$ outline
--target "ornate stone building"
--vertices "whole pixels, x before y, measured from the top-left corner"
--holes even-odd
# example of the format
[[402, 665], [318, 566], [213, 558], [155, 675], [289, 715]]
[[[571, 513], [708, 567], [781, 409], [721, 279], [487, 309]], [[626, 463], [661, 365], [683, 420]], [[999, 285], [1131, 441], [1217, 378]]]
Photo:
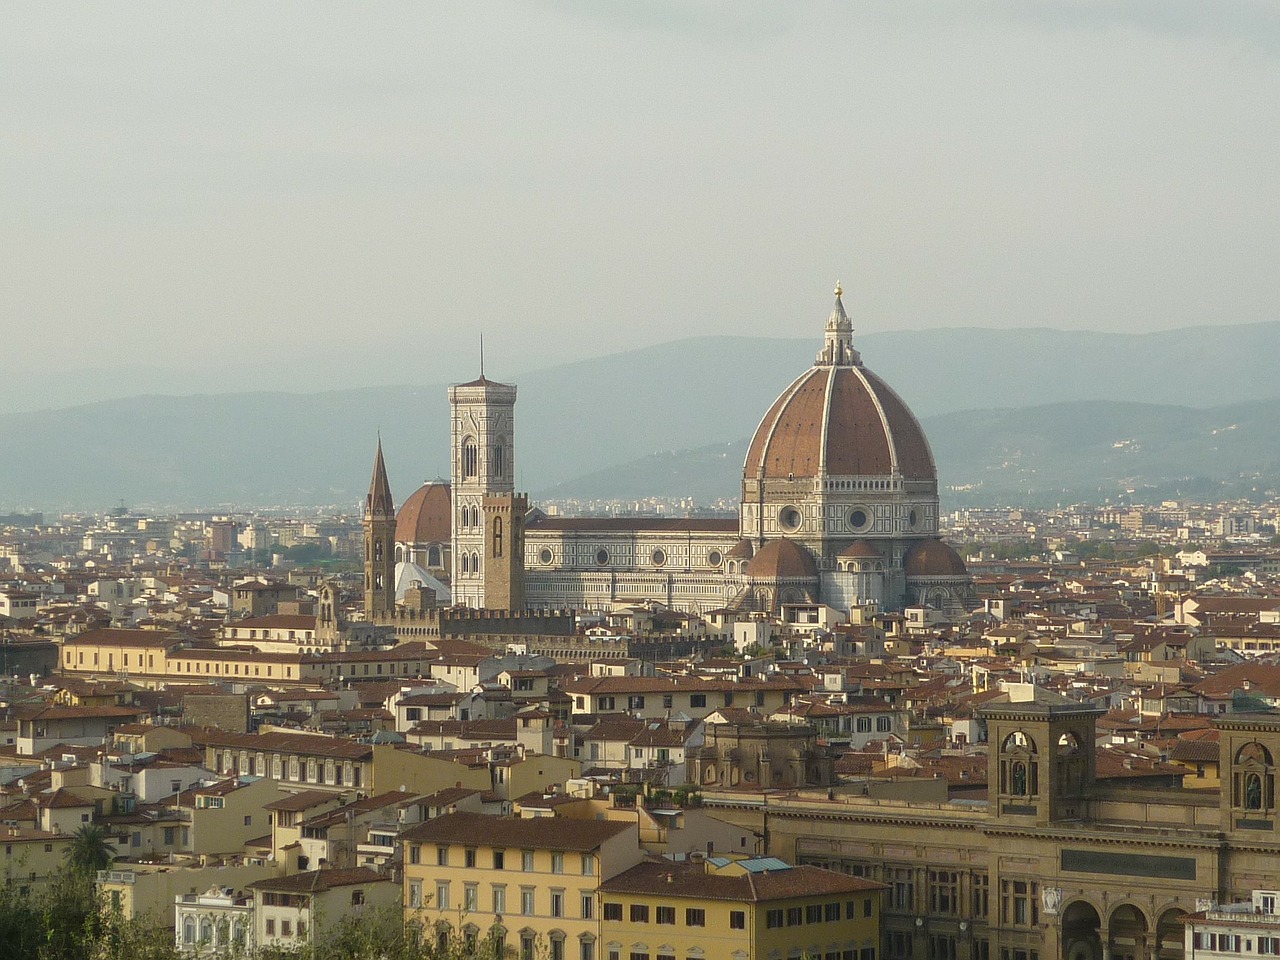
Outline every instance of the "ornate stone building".
[[1254, 889], [1280, 889], [1280, 817], [1275, 792], [1275, 757], [1280, 754], [1280, 714], [1244, 714], [1216, 719], [1223, 779], [1221, 792], [1098, 779], [1095, 737], [1100, 710], [1088, 705], [1037, 700], [988, 704], [982, 711], [989, 742], [987, 799], [928, 802], [872, 798], [856, 788], [764, 794], [704, 788], [703, 805], [715, 815], [768, 833], [768, 854], [884, 882], [888, 888], [884, 914], [886, 960], [1183, 960], [1183, 920], [1208, 904], [1247, 901]]
[[695, 613], [724, 608], [777, 612], [783, 604], [821, 602], [842, 610], [858, 604], [896, 610], [912, 602], [952, 609], [968, 598], [972, 586], [960, 556], [939, 538], [937, 477], [932, 454], [919, 422], [896, 393], [864, 365], [853, 343], [853, 328], [838, 287], [817, 361], [788, 386], [761, 419], [744, 462], [741, 505], [737, 520], [547, 517], [514, 490], [516, 387], [484, 378], [451, 387], [451, 486], [447, 490], [433, 484], [411, 497], [413, 517], [420, 518], [427, 502], [449, 509], [448, 550], [441, 522], [422, 540], [419, 522], [403, 510], [394, 548], [400, 559], [419, 562], [425, 549], [430, 570], [450, 568], [453, 603], [490, 608], [604, 608], [651, 599]]

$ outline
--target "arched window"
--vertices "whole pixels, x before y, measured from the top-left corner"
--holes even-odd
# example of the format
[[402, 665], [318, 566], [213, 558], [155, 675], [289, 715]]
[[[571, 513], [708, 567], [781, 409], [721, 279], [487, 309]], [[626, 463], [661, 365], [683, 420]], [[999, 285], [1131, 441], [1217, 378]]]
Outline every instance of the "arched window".
[[468, 437], [463, 440], [462, 449], [462, 473], [464, 478], [471, 478], [476, 476], [477, 472], [477, 462], [478, 458], [476, 441], [473, 437]]
[[478, 573], [481, 571], [479, 554], [473, 552], [471, 561], [472, 565], [472, 573]]
[[208, 943], [212, 942], [213, 936], [213, 925], [211, 920], [207, 918], [200, 922], [200, 943]]
[[1275, 808], [1274, 789], [1275, 772], [1273, 758], [1269, 750], [1257, 741], [1253, 741], [1240, 748], [1235, 755], [1232, 784], [1234, 806], [1247, 811], [1269, 811]]
[[500, 442], [493, 447], [493, 460], [492, 473], [494, 477], [504, 477], [505, 469], [504, 447]]
[[501, 516], [496, 516], [493, 518], [492, 531], [492, 544], [493, 556], [497, 557], [501, 557], [503, 553], [503, 525]]
[[191, 945], [195, 943], [196, 933], [196, 925], [195, 920], [189, 916], [183, 920], [183, 943]]
[[435, 568], [441, 566], [441, 551], [439, 546], [432, 545], [428, 551], [428, 566]]

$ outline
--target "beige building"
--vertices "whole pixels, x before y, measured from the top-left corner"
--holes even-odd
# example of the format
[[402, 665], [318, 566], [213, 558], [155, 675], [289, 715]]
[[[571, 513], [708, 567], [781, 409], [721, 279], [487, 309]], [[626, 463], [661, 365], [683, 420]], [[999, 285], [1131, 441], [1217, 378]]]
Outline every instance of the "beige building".
[[250, 885], [254, 895], [254, 943], [261, 948], [296, 949], [317, 941], [345, 919], [361, 917], [371, 912], [399, 906], [400, 886], [369, 868], [357, 867], [348, 869], [316, 870], [258, 881]]
[[889, 958], [997, 960], [1182, 960], [1183, 920], [1206, 902], [1225, 903], [1248, 899], [1252, 890], [1280, 888], [1280, 822], [1275, 794], [1275, 758], [1280, 752], [1280, 715], [1241, 715], [1218, 719], [1222, 791], [1143, 787], [1132, 780], [1114, 785], [1096, 778], [1096, 721], [1102, 711], [1086, 705], [1029, 700], [988, 704], [982, 710], [989, 746], [988, 801], [911, 802], [872, 798], [842, 790], [764, 794], [703, 792], [704, 806], [718, 816], [762, 829], [767, 810], [769, 853], [794, 862], [820, 866], [884, 883], [888, 888], [885, 910], [885, 947]]

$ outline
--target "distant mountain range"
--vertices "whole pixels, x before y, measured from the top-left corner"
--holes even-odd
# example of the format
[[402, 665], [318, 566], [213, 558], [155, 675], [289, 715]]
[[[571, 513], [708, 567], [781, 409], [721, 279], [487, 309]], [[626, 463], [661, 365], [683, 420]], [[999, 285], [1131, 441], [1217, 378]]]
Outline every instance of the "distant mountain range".
[[[1280, 463], [1280, 392], [1273, 361], [1280, 353], [1280, 322], [1141, 335], [1041, 330], [941, 330], [884, 333], [857, 338], [866, 364], [890, 382], [924, 421], [941, 472], [947, 504], [1108, 495], [1136, 486], [1155, 495], [1184, 488], [1189, 493], [1278, 485]], [[448, 473], [448, 414], [445, 384], [333, 390], [309, 394], [261, 392], [179, 396], [138, 396], [0, 418], [0, 509], [103, 509], [120, 501], [154, 508], [355, 505], [365, 491], [379, 429], [397, 501], [424, 480]], [[816, 336], [800, 339], [696, 338], [531, 372], [518, 377], [518, 484], [536, 496], [597, 498], [689, 495], [701, 502], [737, 495], [745, 442], [776, 395], [813, 360]]]

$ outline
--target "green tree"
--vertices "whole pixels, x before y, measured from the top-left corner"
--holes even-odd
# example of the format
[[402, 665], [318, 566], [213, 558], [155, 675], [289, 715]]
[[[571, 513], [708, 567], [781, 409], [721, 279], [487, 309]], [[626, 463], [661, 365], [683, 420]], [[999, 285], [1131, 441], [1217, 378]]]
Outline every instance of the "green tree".
[[106, 831], [97, 825], [87, 824], [80, 827], [72, 837], [72, 842], [66, 852], [68, 864], [73, 871], [93, 877], [99, 870], [108, 869], [116, 857], [116, 850], [109, 840]]

